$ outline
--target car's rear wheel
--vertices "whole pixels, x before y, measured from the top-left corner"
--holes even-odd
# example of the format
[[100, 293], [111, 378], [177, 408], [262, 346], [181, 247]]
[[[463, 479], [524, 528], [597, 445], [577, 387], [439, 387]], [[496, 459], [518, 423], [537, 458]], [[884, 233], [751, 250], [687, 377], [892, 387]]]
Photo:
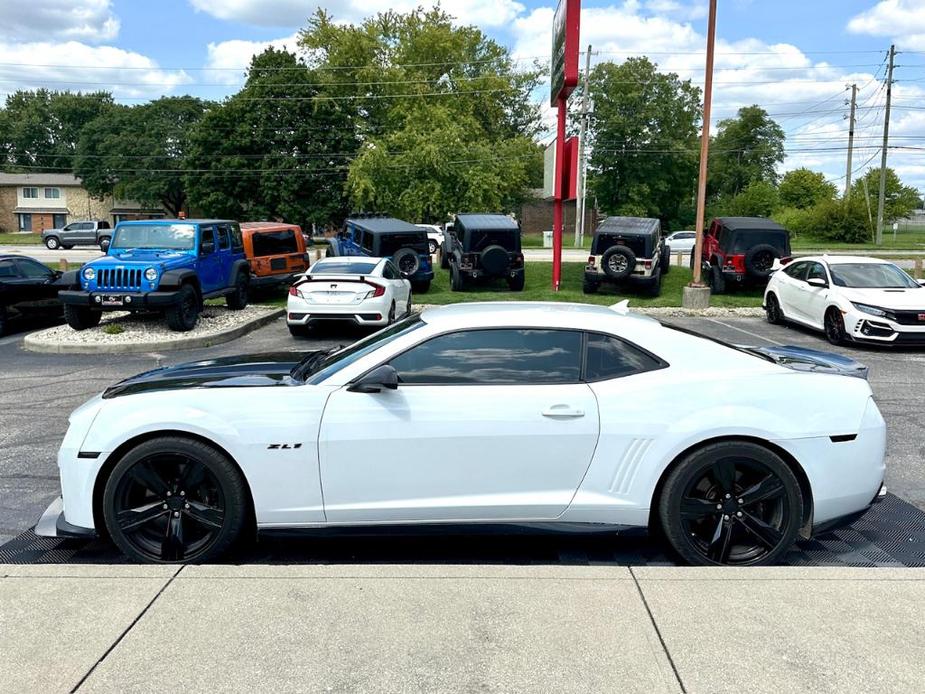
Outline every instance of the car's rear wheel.
[[436, 241], [431, 238], [428, 242], [428, 247], [430, 255], [435, 255], [438, 249], [438, 245]]
[[71, 244], [62, 244], [62, 248], [66, 250], [71, 250], [74, 246]]
[[525, 284], [525, 273], [518, 273], [513, 276], [508, 278], [507, 281], [510, 290], [517, 292], [523, 291]]
[[769, 449], [751, 442], [729, 441], [708, 445], [688, 455], [669, 474], [658, 503], [661, 528], [672, 547], [685, 561], [695, 565], [756, 565], [773, 563], [789, 550], [795, 541], [802, 521], [803, 499], [798, 481], [786, 463]]
[[247, 273], [243, 272], [239, 272], [235, 282], [234, 289], [231, 293], [226, 296], [226, 304], [229, 309], [234, 310], [242, 310], [248, 305], [249, 289], [249, 277]]
[[721, 268], [715, 264], [710, 266], [709, 280], [711, 292], [714, 294], [724, 294], [726, 291], [726, 283]]
[[247, 496], [240, 472], [223, 454], [202, 442], [178, 437], [163, 437], [147, 441], [134, 448], [117, 463], [105, 486], [102, 506], [106, 528], [116, 545], [132, 560], [148, 563], [206, 562], [214, 559], [227, 550], [240, 534], [246, 518]]
[[661, 253], [659, 266], [663, 274], [668, 274], [671, 269], [671, 249], [667, 246], [663, 246]]
[[387, 317], [387, 324], [390, 325], [395, 322], [396, 314], [396, 306], [394, 300], [390, 306], [389, 311]]
[[306, 325], [302, 325], [288, 324], [288, 329], [291, 335], [296, 338], [306, 338], [310, 336], [310, 328]]
[[824, 317], [824, 329], [826, 338], [832, 345], [839, 346], [844, 344], [847, 338], [843, 316], [837, 308], [832, 307], [826, 313]]
[[451, 291], [463, 291], [464, 287], [464, 279], [461, 272], [455, 264], [450, 264], [450, 281]]
[[428, 292], [431, 284], [431, 280], [426, 280], [424, 281], [412, 282], [412, 291], [417, 293], [424, 294]]
[[168, 326], [171, 330], [181, 332], [192, 330], [198, 321], [200, 310], [200, 299], [195, 287], [189, 284], [183, 284], [179, 290], [177, 303], [167, 308], [165, 314]]
[[586, 279], [583, 282], [583, 294], [593, 294], [597, 293], [600, 287], [600, 282], [591, 281]]
[[102, 312], [93, 310], [89, 308], [70, 305], [65, 304], [63, 308], [64, 317], [66, 322], [72, 329], [80, 331], [95, 327], [100, 323]]
[[662, 273], [660, 268], [656, 268], [655, 272], [645, 287], [645, 295], [651, 297], [656, 297], [660, 295], [662, 280]]
[[409, 293], [405, 310], [405, 316], [409, 316], [412, 312], [412, 297], [413, 295], [411, 291]]
[[45, 239], [45, 244], [47, 248], [51, 250], [55, 250], [59, 248], [61, 244], [59, 240], [55, 237], [49, 237]]
[[767, 322], [771, 324], [780, 325], [784, 324], [785, 322], [784, 316], [778, 300], [775, 294], [769, 293], [765, 301], [765, 309]]

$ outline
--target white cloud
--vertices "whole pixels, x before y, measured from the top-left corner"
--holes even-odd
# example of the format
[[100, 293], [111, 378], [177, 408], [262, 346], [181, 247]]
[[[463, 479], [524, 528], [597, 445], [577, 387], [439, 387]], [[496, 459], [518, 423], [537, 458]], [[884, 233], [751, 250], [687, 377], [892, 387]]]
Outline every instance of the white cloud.
[[925, 49], [925, 0], [880, 0], [874, 7], [855, 16], [848, 22], [848, 30], [853, 33], [892, 38], [900, 48], [911, 49]]
[[121, 23], [112, 11], [111, 0], [30, 0], [23, 2], [4, 0], [0, 5], [0, 36], [17, 41], [61, 39], [66, 40], [78, 40], [94, 43], [99, 43], [114, 39], [118, 34]]
[[525, 10], [524, 5], [514, 0], [335, 0], [323, 4], [308, 3], [303, 0], [190, 0], [191, 5], [196, 9], [219, 19], [261, 26], [296, 27], [304, 25], [306, 19], [321, 6], [337, 20], [357, 21], [375, 13], [387, 11], [408, 12], [420, 6], [431, 7], [439, 4], [445, 11], [469, 24], [485, 27], [504, 27]]
[[171, 93], [177, 87], [191, 82], [189, 75], [181, 70], [163, 70], [150, 58], [138, 53], [108, 46], [91, 46], [74, 41], [60, 43], [40, 42], [13, 44], [0, 43], [0, 79], [5, 92], [43, 87], [56, 90], [89, 91], [104, 90], [112, 92], [116, 99], [148, 99]]
[[264, 42], [241, 40], [230, 40], [217, 43], [210, 43], [207, 48], [208, 54], [205, 67], [210, 69], [203, 72], [203, 81], [229, 85], [239, 84], [243, 82], [246, 70], [250, 63], [252, 57], [261, 53], [269, 47], [286, 50], [298, 53], [298, 33], [287, 37]]

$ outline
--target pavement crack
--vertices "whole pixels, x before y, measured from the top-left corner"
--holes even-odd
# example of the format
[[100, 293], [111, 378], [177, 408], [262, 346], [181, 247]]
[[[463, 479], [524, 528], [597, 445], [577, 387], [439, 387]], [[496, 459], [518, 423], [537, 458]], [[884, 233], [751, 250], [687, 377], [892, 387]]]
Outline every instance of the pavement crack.
[[635, 574], [631, 565], [628, 569], [652, 624], [664, 652], [668, 660], [676, 679], [682, 693], [687, 694], [687, 691], [676, 665], [662, 635], [636, 575]]
[[153, 605], [173, 581], [183, 570], [184, 566], [180, 566], [177, 570], [158, 591], [155, 595], [141, 611], [121, 633], [118, 637], [81, 678], [70, 691], [73, 694], [79, 690], [96, 669], [121, 642]]

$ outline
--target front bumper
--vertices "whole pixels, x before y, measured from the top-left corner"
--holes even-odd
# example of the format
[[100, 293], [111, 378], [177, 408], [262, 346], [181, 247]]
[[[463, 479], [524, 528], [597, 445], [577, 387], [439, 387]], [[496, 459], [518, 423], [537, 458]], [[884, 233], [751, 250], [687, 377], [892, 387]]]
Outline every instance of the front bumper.
[[[92, 308], [105, 311], [119, 311], [152, 309], [156, 310], [177, 304], [179, 300], [179, 291], [171, 291], [139, 292], [109, 291], [61, 290], [58, 295], [62, 304]], [[121, 300], [121, 304], [110, 303], [111, 298]]]
[[48, 507], [39, 520], [34, 531], [37, 536], [48, 537], [92, 538], [97, 536], [97, 532], [93, 529], [72, 525], [65, 519], [63, 507], [63, 499], [58, 496]]
[[895, 345], [912, 347], [917, 346], [925, 346], [925, 322], [922, 326], [902, 324], [887, 318], [873, 316], [853, 309], [845, 315], [845, 326], [848, 336], [855, 342], [866, 344]]

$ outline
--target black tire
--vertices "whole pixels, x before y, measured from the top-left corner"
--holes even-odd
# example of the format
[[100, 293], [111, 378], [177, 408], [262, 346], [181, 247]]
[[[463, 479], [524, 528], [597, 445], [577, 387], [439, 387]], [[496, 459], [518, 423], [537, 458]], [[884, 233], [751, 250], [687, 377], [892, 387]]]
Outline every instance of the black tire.
[[465, 286], [465, 281], [461, 273], [461, 272], [455, 264], [451, 264], [450, 269], [450, 285], [451, 291], [463, 291]]
[[99, 242], [99, 247], [102, 252], [106, 253], [110, 244], [111, 238], [107, 236], [103, 236], [105, 237], [100, 237]]
[[226, 295], [226, 306], [231, 310], [242, 310], [248, 305], [249, 297], [249, 277], [247, 273], [243, 272], [239, 272], [235, 282], [233, 293]]
[[297, 338], [308, 338], [310, 335], [310, 330], [309, 326], [305, 325], [299, 325], [287, 324], [287, 326], [291, 336]]
[[64, 304], [63, 311], [65, 320], [72, 329], [80, 331], [95, 327], [100, 323], [102, 312], [93, 310], [89, 308]]
[[74, 246], [70, 244], [62, 244], [62, 248], [66, 250], [70, 250], [73, 249]]
[[435, 255], [438, 249], [438, 245], [436, 241], [432, 239], [428, 239], [428, 248], [430, 255]]
[[387, 325], [390, 325], [395, 322], [396, 316], [396, 306], [394, 300], [390, 306], [389, 311], [387, 315]]
[[0, 337], [2, 337], [7, 333], [9, 321], [4, 310], [0, 306]]
[[769, 293], [765, 300], [765, 305], [766, 319], [769, 324], [778, 325], [784, 325], [786, 321], [778, 300], [774, 293]]
[[417, 281], [411, 283], [412, 287], [412, 291], [415, 293], [425, 294], [429, 291], [431, 284], [431, 280], [424, 281]]
[[665, 537], [679, 556], [692, 565], [761, 565], [774, 563], [793, 546], [802, 523], [804, 502], [798, 481], [786, 463], [775, 453], [755, 443], [739, 441], [728, 441], [707, 445], [687, 455], [668, 475], [658, 501], [658, 514]]
[[165, 314], [168, 326], [172, 331], [185, 332], [193, 329], [198, 321], [201, 303], [199, 295], [195, 288], [189, 284], [183, 284], [179, 290], [177, 303], [167, 308]]
[[647, 283], [645, 287], [645, 295], [651, 297], [656, 297], [660, 295], [662, 280], [662, 273], [659, 267], [657, 268], [651, 279]]
[[401, 273], [403, 277], [407, 278], [413, 275], [420, 269], [421, 261], [417, 251], [411, 248], [401, 248], [391, 257], [394, 263]]
[[412, 303], [413, 293], [409, 293], [404, 316], [410, 316], [412, 313]]
[[744, 262], [746, 270], [750, 276], [760, 279], [766, 279], [771, 275], [774, 260], [780, 258], [780, 252], [775, 247], [768, 244], [759, 244], [749, 249], [746, 253]]
[[226, 456], [205, 443], [181, 437], [160, 437], [143, 442], [132, 449], [116, 464], [104, 488], [102, 507], [106, 528], [112, 540], [124, 554], [134, 561], [145, 563], [202, 563], [214, 560], [230, 548], [240, 535], [248, 516], [248, 496], [241, 472]]
[[826, 312], [824, 318], [824, 329], [826, 338], [830, 344], [837, 346], [844, 345], [847, 340], [847, 334], [845, 328], [843, 316], [837, 308], [831, 307]]
[[443, 269], [449, 269], [449, 263], [447, 251], [447, 246], [445, 242], [441, 247], [441, 251], [440, 266]]
[[602, 256], [601, 261], [601, 265], [604, 272], [607, 276], [614, 280], [620, 280], [630, 276], [635, 268], [636, 262], [636, 257], [633, 251], [627, 247], [622, 245], [615, 245], [605, 251]]
[[525, 284], [525, 272], [520, 272], [511, 277], [508, 277], [507, 282], [508, 286], [511, 291], [519, 292], [523, 291]]
[[56, 237], [50, 236], [45, 239], [45, 246], [50, 250], [57, 250], [61, 245], [60, 240]]
[[592, 281], [585, 279], [583, 282], [583, 294], [596, 294], [600, 287], [600, 283]]
[[726, 283], [721, 268], [716, 265], [710, 265], [709, 284], [712, 293], [718, 295], [726, 293]]
[[667, 246], [663, 246], [660, 257], [659, 268], [663, 274], [668, 274], [671, 269], [671, 249]]
[[502, 246], [495, 244], [487, 247], [480, 252], [479, 265], [484, 272], [492, 276], [501, 276], [505, 274], [511, 265], [510, 255], [506, 249]]

